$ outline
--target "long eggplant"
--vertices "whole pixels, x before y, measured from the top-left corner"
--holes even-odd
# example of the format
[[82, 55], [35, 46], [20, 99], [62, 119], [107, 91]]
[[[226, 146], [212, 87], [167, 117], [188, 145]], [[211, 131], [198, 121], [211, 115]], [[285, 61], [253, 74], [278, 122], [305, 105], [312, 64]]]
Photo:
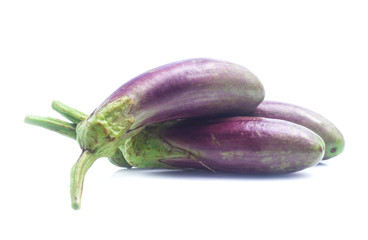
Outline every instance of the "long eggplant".
[[119, 88], [106, 99], [89, 117], [78, 124], [76, 130], [76, 138], [82, 150], [82, 154], [72, 168], [71, 173], [71, 194], [72, 206], [75, 210], [80, 208], [84, 177], [86, 173], [96, 159], [103, 157], [110, 157], [114, 155], [119, 147], [129, 138], [133, 136], [150, 124], [183, 118], [189, 118], [205, 116], [238, 115], [245, 114], [254, 110], [264, 98], [264, 87], [256, 76], [243, 67], [233, 63], [209, 59], [190, 59], [165, 65], [149, 71], [131, 80]]
[[344, 138], [342, 134], [334, 124], [324, 117], [317, 113], [308, 109], [298, 106], [286, 103], [279, 102], [273, 101], [264, 101], [250, 114], [246, 114], [252, 116], [279, 119], [286, 120], [306, 127], [310, 129], [316, 133], [324, 140], [326, 147], [325, 156], [324, 154], [323, 160], [329, 159], [338, 155], [343, 151], [345, 143]]
[[[326, 148], [325, 154], [322, 160], [326, 160], [338, 155], [343, 151], [345, 143], [343, 135], [333, 123], [321, 115], [311, 110], [298, 106], [292, 104], [274, 101], [265, 100], [252, 112], [245, 115], [250, 116], [286, 120], [301, 125], [310, 129], [319, 135], [324, 140]], [[85, 119], [80, 117], [84, 113], [82, 113], [59, 102], [53, 102], [53, 108], [71, 121], [78, 119], [77, 123]], [[121, 167], [131, 167], [125, 160], [119, 151], [110, 161], [114, 164]], [[74, 131], [65, 131], [71, 135], [76, 135]], [[53, 131], [60, 131], [55, 124], [56, 128]]]
[[[189, 168], [209, 170], [215, 172], [222, 172], [276, 174], [295, 172], [314, 165], [320, 161], [324, 155], [325, 147], [323, 139], [312, 131], [300, 125], [295, 124], [288, 121], [255, 117], [229, 117], [213, 119], [200, 118], [189, 120], [174, 120], [150, 125], [146, 127], [136, 135], [125, 141], [115, 156], [119, 162], [124, 161], [127, 166], [150, 168]], [[74, 138], [76, 129], [74, 124], [51, 118], [28, 116], [26, 122], [46, 128]], [[67, 118], [79, 121], [84, 119], [85, 115], [73, 109], [59, 103], [53, 102], [53, 108]], [[130, 163], [125, 162], [125, 158]]]
[[[121, 158], [125, 157], [131, 166], [142, 168], [188, 168], [205, 169], [217, 172], [258, 173], [278, 174], [299, 171], [307, 167], [313, 166], [323, 157], [325, 146], [323, 139], [317, 134], [303, 126], [288, 121], [266, 118], [241, 116], [234, 117], [211, 119], [174, 120], [150, 125], [134, 136], [126, 141], [120, 149], [124, 154]], [[33, 121], [38, 122], [41, 126], [68, 136], [76, 132], [69, 127], [68, 123], [64, 122], [63, 128], [60, 124], [64, 121], [58, 120], [50, 121], [50, 118], [30, 117]], [[40, 119], [49, 124], [40, 124]]]
[[269, 174], [281, 174], [299, 171], [316, 164], [324, 157], [325, 145], [321, 137], [312, 131], [302, 126], [284, 120], [270, 119], [255, 117], [228, 117], [230, 118], [208, 119], [178, 120], [149, 126], [139, 133], [126, 141], [125, 147], [121, 148], [126, 159], [132, 166], [144, 168], [186, 168], [205, 169], [215, 172], [223, 172]]

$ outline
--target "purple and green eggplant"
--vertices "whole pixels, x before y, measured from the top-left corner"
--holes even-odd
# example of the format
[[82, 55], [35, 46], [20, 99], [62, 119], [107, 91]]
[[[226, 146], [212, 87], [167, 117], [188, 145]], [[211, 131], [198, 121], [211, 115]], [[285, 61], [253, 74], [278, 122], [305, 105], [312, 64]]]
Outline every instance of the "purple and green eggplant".
[[165, 65], [149, 71], [131, 80], [119, 88], [113, 93], [90, 115], [76, 126], [76, 138], [82, 150], [82, 154], [71, 170], [71, 191], [72, 205], [73, 209], [79, 209], [81, 199], [84, 177], [86, 173], [96, 159], [103, 157], [112, 157], [126, 140], [135, 135], [147, 125], [177, 119], [193, 118], [206, 116], [211, 117], [229, 115], [239, 115], [248, 113], [254, 110], [264, 99], [264, 90], [263, 86], [256, 76], [243, 67], [233, 63], [209, 59], [190, 59]]
[[259, 174], [281, 174], [299, 171], [316, 164], [322, 159], [325, 149], [324, 141], [312, 131], [302, 126], [283, 120], [241, 116], [243, 117], [234, 117], [210, 119], [179, 120], [148, 126], [138, 134], [127, 140], [121, 149], [127, 162], [135, 167], [146, 168], [182, 168], [205, 169], [215, 172], [225, 172]]
[[[200, 118], [185, 120], [174, 120], [147, 126], [138, 133], [125, 141], [119, 148], [120, 150], [115, 155], [120, 163], [126, 163], [121, 166], [132, 166], [142, 168], [153, 168], [184, 169], [188, 168], [208, 170], [214, 172], [226, 172], [258, 174], [281, 174], [299, 171], [317, 164], [324, 157], [325, 143], [320, 136], [303, 126], [288, 121], [256, 117], [243, 116], [239, 117], [231, 117], [210, 119], [206, 118]], [[57, 111], [70, 120], [79, 119], [73, 124], [56, 119], [29, 116], [27, 121], [70, 137], [75, 138], [75, 124], [87, 116], [58, 102], [54, 102], [52, 106]]]
[[206, 59], [192, 59], [166, 65], [149, 71], [124, 84], [109, 97], [89, 116], [58, 102], [53, 102], [52, 108], [71, 121], [66, 122], [54, 118], [27, 116], [25, 121], [60, 133], [77, 140], [82, 148], [82, 154], [71, 170], [71, 193], [72, 207], [78, 210], [80, 206], [84, 176], [95, 160], [101, 157], [108, 157], [113, 164], [123, 167], [174, 168], [189, 168], [204, 169], [216, 172], [254, 173], [275, 174], [294, 172], [314, 165], [320, 161], [337, 155], [343, 150], [344, 140], [341, 134], [333, 124], [321, 116], [309, 110], [292, 105], [268, 101], [260, 104], [264, 98], [264, 88], [255, 76], [243, 67], [228, 62]]
[[[128, 139], [119, 148], [123, 154], [123, 160], [128, 162], [130, 166], [141, 168], [178, 168], [183, 169], [187, 168], [209, 170], [215, 172], [221, 172], [275, 174], [295, 172], [316, 164], [324, 157], [325, 144], [322, 138], [306, 127], [283, 120], [244, 116], [228, 117], [211, 119], [201, 118], [182, 120], [175, 120], [149, 125], [137, 134]], [[61, 120], [57, 120], [54, 129], [47, 124], [46, 128], [53, 130], [60, 129]], [[64, 132], [71, 131], [66, 122], [65, 130], [59, 133], [68, 136], [72, 135]], [[38, 116], [37, 120], [42, 119]]]
[[[284, 120], [298, 124], [308, 128], [316, 133], [324, 140], [326, 148], [325, 154], [323, 160], [329, 159], [338, 155], [343, 151], [345, 143], [343, 135], [333, 123], [318, 113], [302, 107], [287, 103], [265, 100], [252, 113], [246, 114], [249, 116], [259, 117]], [[53, 109], [64, 116], [75, 124], [77, 124], [87, 118], [87, 115], [77, 110], [59, 102], [54, 101], [52, 105]], [[64, 122], [54, 118], [53, 124], [47, 124], [47, 121], [44, 117], [44, 127], [60, 133], [74, 138], [76, 137], [75, 126], [74, 127], [70, 125], [72, 123], [65, 123], [61, 130], [60, 125]], [[125, 160], [120, 151], [119, 150], [116, 154], [109, 158], [112, 163], [121, 167], [131, 167]], [[35, 123], [40, 122], [41, 117], [35, 117]]]
[[329, 159], [338, 155], [343, 151], [345, 143], [344, 138], [342, 134], [334, 124], [324, 117], [317, 113], [308, 109], [298, 106], [291, 104], [273, 101], [264, 101], [250, 114], [246, 114], [251, 116], [286, 120], [306, 127], [310, 129], [316, 133], [324, 140], [326, 147], [325, 154], [323, 160]]

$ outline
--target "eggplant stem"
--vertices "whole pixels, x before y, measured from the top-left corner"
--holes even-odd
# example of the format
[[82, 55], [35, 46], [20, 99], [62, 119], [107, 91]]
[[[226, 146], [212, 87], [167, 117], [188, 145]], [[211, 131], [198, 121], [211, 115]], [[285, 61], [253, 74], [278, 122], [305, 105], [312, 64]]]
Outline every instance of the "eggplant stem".
[[71, 138], [76, 139], [76, 126], [75, 124], [60, 120], [55, 118], [47, 117], [36, 116], [32, 115], [29, 115], [25, 117], [24, 122], [33, 125], [37, 126], [56, 132], [60, 134]]
[[87, 150], [83, 150], [78, 160], [74, 165], [72, 168], [71, 172], [70, 181], [70, 192], [71, 196], [72, 208], [76, 210], [80, 209], [81, 204], [81, 200], [85, 175], [88, 170], [96, 160], [98, 157], [94, 154], [91, 152]]
[[59, 101], [53, 101], [52, 104], [52, 108], [57, 112], [75, 124], [78, 124], [86, 119], [87, 119], [88, 115], [68, 106], [64, 104]]
[[[87, 119], [88, 115], [64, 104], [59, 101], [53, 101], [52, 104], [52, 108], [57, 112], [71, 121], [72, 121], [76, 124]], [[121, 150], [118, 149], [116, 153], [110, 157], [109, 158], [110, 162], [117, 166], [126, 168], [130, 168], [132, 167], [125, 159], [121, 151]]]
[[[27, 123], [41, 127], [58, 133], [65, 136], [70, 137], [76, 140], [76, 124], [74, 124], [54, 118], [28, 115], [24, 121]], [[109, 158], [110, 162], [117, 166], [126, 168], [130, 168], [132, 167], [125, 159], [123, 155], [119, 149], [117, 152]], [[54, 105], [53, 101], [54, 110], [60, 113], [59, 109], [73, 109], [59, 102]], [[80, 111], [74, 109], [76, 111], [69, 112], [68, 110], [64, 111], [68, 116], [72, 116], [75, 112], [80, 114], [73, 116], [88, 116]], [[64, 106], [63, 108], [60, 106]]]

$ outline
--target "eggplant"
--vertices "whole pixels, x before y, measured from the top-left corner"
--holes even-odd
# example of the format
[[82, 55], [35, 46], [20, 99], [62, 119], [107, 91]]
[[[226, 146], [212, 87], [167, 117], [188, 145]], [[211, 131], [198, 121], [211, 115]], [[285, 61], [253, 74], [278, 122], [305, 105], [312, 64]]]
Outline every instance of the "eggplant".
[[[265, 100], [252, 112], [245, 115], [250, 116], [269, 118], [285, 120], [301, 125], [310, 129], [319, 135], [324, 140], [326, 148], [325, 155], [322, 160], [326, 160], [338, 155], [343, 151], [345, 143], [343, 135], [333, 123], [321, 115], [311, 110], [292, 104], [274, 101]], [[78, 123], [86, 118], [81, 117], [86, 115], [59, 102], [53, 102], [53, 108], [64, 116], [70, 120], [75, 122], [75, 118], [79, 120], [75, 123]], [[113, 159], [109, 158], [112, 163], [121, 167], [131, 167], [125, 160], [121, 153], [117, 153]], [[75, 132], [70, 132], [71, 135], [76, 135]], [[54, 131], [60, 131], [57, 127]]]
[[289, 121], [306, 127], [310, 129], [320, 136], [324, 140], [326, 147], [325, 154], [323, 160], [329, 159], [338, 155], [343, 151], [345, 143], [344, 138], [342, 134], [336, 126], [330, 121], [324, 117], [317, 113], [308, 109], [298, 106], [291, 104], [273, 101], [263, 101], [252, 113], [247, 115], [251, 116], [269, 118], [280, 119]]
[[[156, 124], [149, 125], [136, 135], [126, 141], [119, 149], [125, 154], [118, 156], [124, 159], [124, 155], [131, 166], [142, 168], [189, 168], [202, 169], [219, 172], [276, 174], [294, 172], [315, 165], [324, 156], [325, 144], [321, 137], [309, 129], [289, 121], [256, 117], [242, 116], [244, 117], [235, 117], [212, 119], [175, 120]], [[48, 124], [36, 124], [67, 136], [75, 134], [75, 128], [71, 129], [67, 122], [62, 129], [60, 120], [50, 121], [50, 118], [43, 118]], [[35, 117], [33, 121], [39, 121], [43, 117]]]
[[244, 116], [212, 119], [179, 120], [147, 126], [144, 130], [126, 141], [125, 146], [120, 148], [127, 162], [135, 167], [146, 168], [184, 168], [205, 169], [215, 172], [225, 172], [255, 174], [282, 174], [294, 172], [316, 165], [324, 157], [325, 145], [323, 139], [312, 131], [302, 126], [283, 120]]
[[112, 157], [126, 140], [140, 132], [146, 126], [152, 124], [176, 119], [191, 118], [205, 116], [212, 117], [224, 115], [239, 115], [251, 112], [263, 101], [265, 95], [263, 86], [256, 76], [240, 65], [224, 61], [209, 59], [190, 59], [169, 64], [153, 69], [142, 74], [123, 85], [114, 92], [84, 120], [79, 123], [76, 128], [76, 138], [82, 150], [82, 154], [72, 168], [71, 173], [71, 197], [73, 209], [79, 209], [81, 199], [84, 177], [86, 173], [96, 159], [103, 157]]
[[[325, 147], [323, 139], [318, 135], [305, 127], [288, 121], [255, 117], [244, 116], [212, 119], [200, 118], [188, 120], [179, 119], [147, 126], [122, 144], [114, 157], [118, 158], [119, 162], [127, 160], [126, 165], [144, 168], [172, 168], [187, 169], [185, 168], [208, 170], [214, 172], [224, 172], [262, 174], [280, 174], [298, 171], [317, 164], [324, 155]], [[53, 118], [28, 116], [26, 122], [52, 130], [75, 139], [76, 125]], [[85, 115], [60, 103], [54, 102], [52, 107], [68, 119], [76, 119], [76, 122], [84, 119]]]

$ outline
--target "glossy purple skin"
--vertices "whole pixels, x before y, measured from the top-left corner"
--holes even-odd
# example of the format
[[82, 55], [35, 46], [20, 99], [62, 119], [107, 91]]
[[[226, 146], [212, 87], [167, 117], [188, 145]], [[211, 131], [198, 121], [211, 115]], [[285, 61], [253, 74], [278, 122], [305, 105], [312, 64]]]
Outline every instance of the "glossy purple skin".
[[101, 106], [125, 96], [130, 98], [134, 101], [134, 105], [131, 110], [135, 120], [132, 129], [144, 125], [182, 118], [187, 118], [204, 116], [227, 115], [240, 115], [253, 111], [264, 98], [264, 90], [263, 86], [256, 76], [240, 65], [222, 61], [210, 59], [190, 59], [184, 61], [176, 62], [156, 68], [140, 75], [123, 85], [101, 104]]
[[317, 134], [324, 140], [326, 147], [325, 155], [323, 159], [325, 160], [335, 156], [339, 154], [343, 151], [344, 147], [344, 138], [341, 132], [337, 128], [334, 124], [324, 117], [317, 113], [305, 108], [298, 106], [286, 103], [271, 101], [263, 101], [256, 109], [255, 111], [250, 114], [246, 114], [251, 116], [269, 118], [286, 120], [303, 126], [309, 128]]
[[159, 133], [161, 138], [172, 146], [183, 150], [190, 153], [195, 160], [189, 158], [185, 159], [164, 159], [160, 161], [172, 166], [182, 168], [191, 168], [208, 169], [217, 172], [257, 173], [276, 174], [288, 173], [298, 171], [316, 164], [322, 159], [324, 152], [324, 142], [320, 137], [310, 130], [302, 126], [281, 120], [250, 117], [234, 117], [230, 118], [213, 120], [189, 121], [175, 125]]

